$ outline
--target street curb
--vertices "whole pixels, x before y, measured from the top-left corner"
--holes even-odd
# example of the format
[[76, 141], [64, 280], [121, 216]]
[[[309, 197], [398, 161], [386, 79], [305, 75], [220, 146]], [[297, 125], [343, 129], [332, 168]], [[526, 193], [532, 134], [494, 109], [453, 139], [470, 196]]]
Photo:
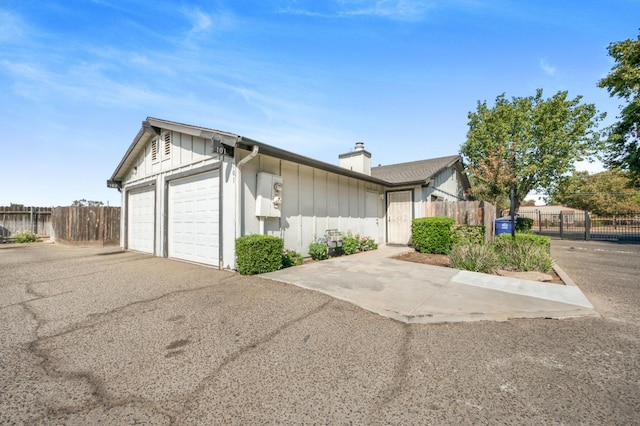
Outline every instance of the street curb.
[[563, 282], [568, 286], [573, 286], [578, 287], [576, 283], [566, 274], [558, 264], [554, 262], [552, 266], [553, 269]]

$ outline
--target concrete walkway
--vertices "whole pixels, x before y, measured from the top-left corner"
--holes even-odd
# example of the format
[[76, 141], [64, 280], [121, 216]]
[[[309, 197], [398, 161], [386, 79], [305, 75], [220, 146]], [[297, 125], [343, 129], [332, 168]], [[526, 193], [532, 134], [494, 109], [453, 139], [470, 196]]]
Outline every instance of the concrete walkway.
[[351, 303], [378, 314], [408, 323], [431, 323], [488, 320], [505, 320], [513, 318], [565, 318], [589, 315], [597, 315], [591, 304], [578, 287], [569, 280], [569, 285], [550, 284], [459, 270], [392, 259], [391, 257], [412, 249], [382, 245], [378, 250], [311, 263], [261, 275], [262, 277], [318, 291]]

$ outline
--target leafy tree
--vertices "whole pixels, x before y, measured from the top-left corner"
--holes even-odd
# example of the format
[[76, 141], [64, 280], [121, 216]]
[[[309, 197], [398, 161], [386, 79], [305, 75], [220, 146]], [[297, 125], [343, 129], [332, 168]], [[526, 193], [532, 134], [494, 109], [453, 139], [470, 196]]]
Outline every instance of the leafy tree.
[[98, 207], [102, 206], [105, 204], [101, 201], [97, 201], [82, 199], [78, 200], [75, 200], [72, 204], [72, 206], [79, 206]]
[[618, 117], [619, 121], [610, 127], [607, 146], [609, 151], [606, 158], [607, 164], [611, 167], [618, 167], [631, 171], [630, 178], [640, 187], [640, 35], [636, 40], [628, 39], [620, 42], [612, 43], [608, 46], [608, 53], [616, 62], [610, 73], [598, 83], [599, 87], [606, 88], [611, 97], [616, 96], [627, 101], [627, 105], [621, 108], [621, 113]]
[[599, 214], [609, 214], [635, 212], [640, 212], [640, 190], [634, 188], [629, 178], [629, 172], [613, 169], [591, 175], [585, 171], [575, 172], [570, 176], [565, 176], [560, 182], [551, 195], [551, 203], [560, 204]]
[[511, 186], [515, 187], [516, 209], [530, 191], [548, 192], [563, 175], [574, 170], [574, 162], [593, 155], [601, 148], [601, 138], [596, 129], [597, 123], [604, 118], [604, 114], [599, 114], [593, 104], [580, 104], [581, 96], [569, 100], [566, 91], [559, 92], [545, 100], [542, 89], [538, 89], [535, 96], [506, 98], [504, 94], [497, 96], [494, 107], [489, 107], [486, 102], [478, 101], [477, 112], [469, 112], [469, 129], [466, 142], [461, 146], [461, 153], [467, 165], [467, 171], [473, 182], [472, 195], [476, 198], [496, 203], [508, 196]]

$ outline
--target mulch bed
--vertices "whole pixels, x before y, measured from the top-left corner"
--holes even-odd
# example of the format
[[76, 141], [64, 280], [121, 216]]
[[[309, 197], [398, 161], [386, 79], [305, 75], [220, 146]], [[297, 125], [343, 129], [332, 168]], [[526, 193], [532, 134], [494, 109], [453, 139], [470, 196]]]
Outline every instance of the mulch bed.
[[[393, 257], [395, 259], [443, 267], [452, 267], [447, 255], [435, 254], [421, 253], [417, 251], [412, 251]], [[556, 273], [553, 269], [546, 274], [551, 275], [552, 279], [549, 283], [560, 284], [565, 284]]]

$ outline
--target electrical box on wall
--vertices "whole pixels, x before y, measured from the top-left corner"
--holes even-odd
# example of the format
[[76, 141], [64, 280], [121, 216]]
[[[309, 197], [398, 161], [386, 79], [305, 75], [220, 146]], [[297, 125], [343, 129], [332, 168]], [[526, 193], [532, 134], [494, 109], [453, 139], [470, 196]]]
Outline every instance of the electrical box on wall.
[[256, 216], [261, 217], [281, 217], [283, 181], [281, 176], [270, 174], [271, 173], [260, 172], [257, 176], [256, 207]]

